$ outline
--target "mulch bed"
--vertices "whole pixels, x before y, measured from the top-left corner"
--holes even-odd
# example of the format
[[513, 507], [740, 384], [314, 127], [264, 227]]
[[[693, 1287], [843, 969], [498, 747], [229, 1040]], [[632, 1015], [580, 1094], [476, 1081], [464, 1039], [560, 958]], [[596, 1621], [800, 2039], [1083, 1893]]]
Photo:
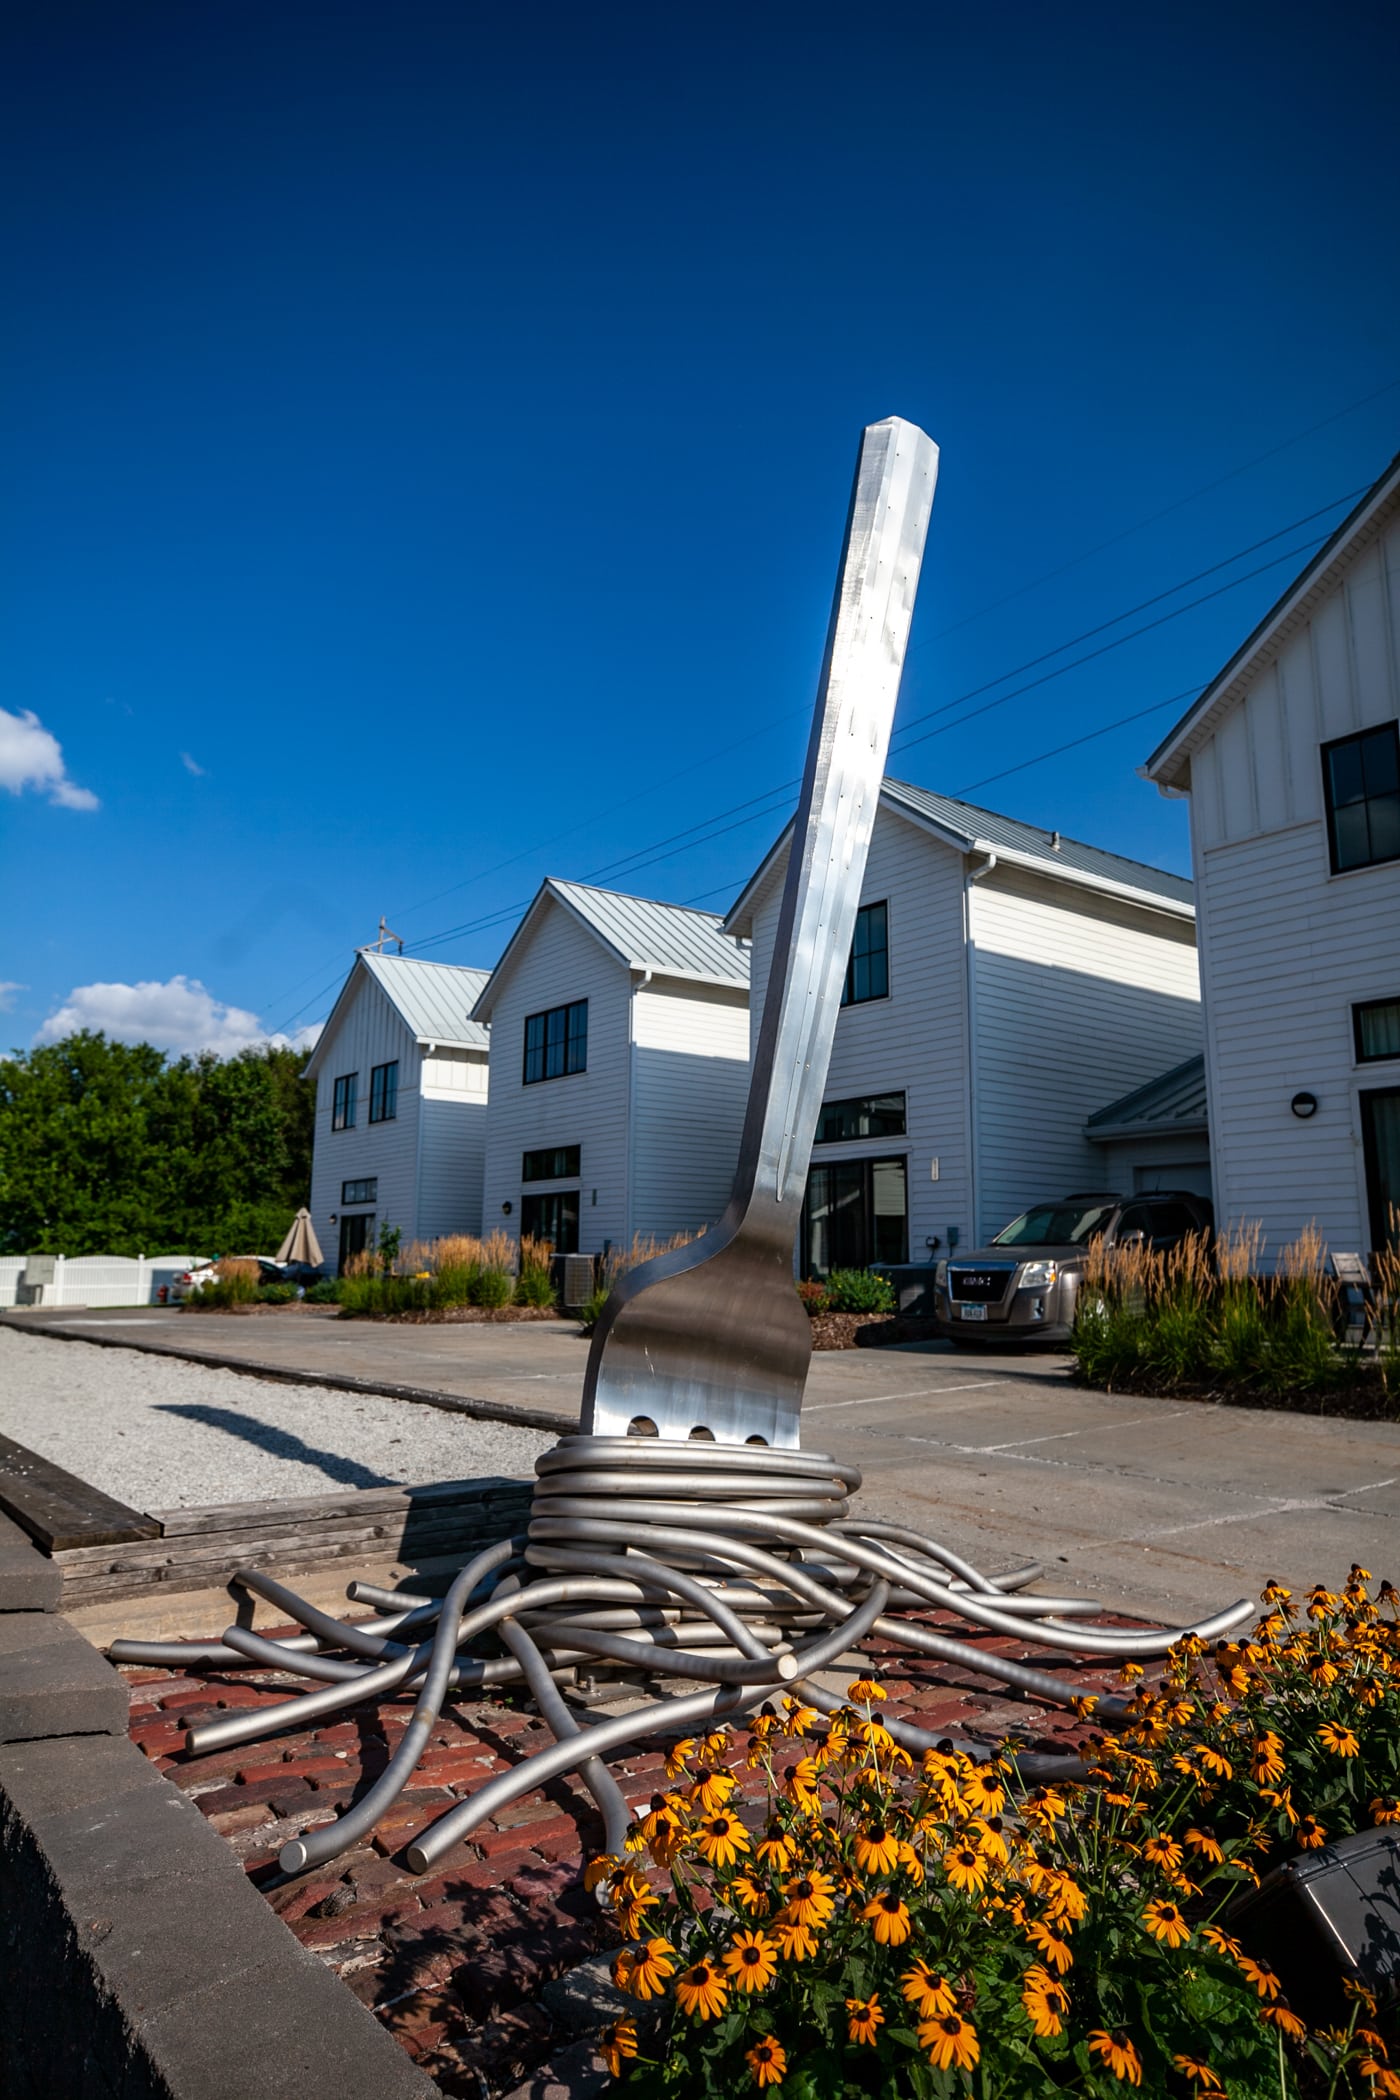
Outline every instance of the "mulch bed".
[[[275, 1859], [285, 1840], [343, 1810], [381, 1772], [412, 1712], [408, 1697], [365, 1707], [301, 1733], [193, 1760], [184, 1753], [184, 1728], [215, 1710], [274, 1703], [291, 1689], [285, 1678], [129, 1669], [132, 1738], [226, 1838], [250, 1876], [300, 1941], [333, 1968], [446, 2095], [479, 2100], [508, 2093], [571, 2038], [550, 2009], [548, 1985], [580, 1962], [617, 1944], [616, 1933], [581, 1886], [581, 1868], [601, 1842], [601, 1822], [579, 1782], [567, 1776], [517, 1802], [455, 1853], [444, 1871], [415, 1879], [399, 1850], [420, 1827], [552, 1736], [522, 1700], [492, 1699], [445, 1709], [412, 1783], [371, 1841], [297, 1880], [282, 1878]], [[883, 1673], [893, 1710], [936, 1732], [997, 1742], [1010, 1732], [1033, 1747], [1071, 1750], [1084, 1736], [1084, 1723], [968, 1675], [870, 1643], [867, 1652]], [[661, 1783], [669, 1737], [659, 1734], [609, 1761], [630, 1803], [644, 1807]], [[762, 1777], [744, 1767], [742, 1733], [730, 1761], [754, 1824]], [[1111, 1669], [1065, 1668], [1077, 1684], [1106, 1690], [1118, 1682]], [[1025, 1658], [1033, 1652], [1010, 1638], [983, 1636], [987, 1649]]]
[[464, 1305], [433, 1309], [415, 1309], [392, 1313], [359, 1312], [340, 1307], [337, 1317], [348, 1320], [367, 1320], [385, 1324], [518, 1324], [538, 1322], [566, 1323], [578, 1328], [577, 1316], [563, 1314], [555, 1307], [519, 1306], [487, 1307]]
[[1367, 1372], [1346, 1386], [1325, 1391], [1270, 1392], [1236, 1382], [1175, 1382], [1167, 1378], [1135, 1377], [1103, 1386], [1076, 1375], [1075, 1382], [1089, 1390], [1260, 1410], [1275, 1410], [1330, 1418], [1385, 1422], [1400, 1422], [1400, 1391], [1393, 1385], [1388, 1392], [1380, 1374]]
[[811, 1318], [814, 1352], [891, 1346], [903, 1343], [944, 1339], [943, 1331], [933, 1319], [894, 1314], [860, 1314], [825, 1312]]

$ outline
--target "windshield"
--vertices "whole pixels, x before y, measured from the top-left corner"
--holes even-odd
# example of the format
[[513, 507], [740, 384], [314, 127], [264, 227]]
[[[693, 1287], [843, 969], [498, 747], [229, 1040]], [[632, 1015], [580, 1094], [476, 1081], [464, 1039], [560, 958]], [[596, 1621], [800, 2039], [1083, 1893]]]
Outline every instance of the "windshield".
[[1104, 1232], [1117, 1206], [1113, 1204], [1066, 1203], [1036, 1207], [1023, 1214], [996, 1235], [991, 1244], [998, 1246], [1035, 1246], [1085, 1244], [1096, 1234]]

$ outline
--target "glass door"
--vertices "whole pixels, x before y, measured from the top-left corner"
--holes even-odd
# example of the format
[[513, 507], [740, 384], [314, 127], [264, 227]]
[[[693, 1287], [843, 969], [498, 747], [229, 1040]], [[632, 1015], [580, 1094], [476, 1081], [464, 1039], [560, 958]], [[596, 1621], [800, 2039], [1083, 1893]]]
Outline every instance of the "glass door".
[[1373, 1250], [1400, 1245], [1400, 1113], [1400, 1088], [1365, 1091], [1360, 1095], [1371, 1244]]
[[374, 1214], [369, 1213], [342, 1214], [339, 1230], [339, 1250], [338, 1273], [344, 1275], [349, 1259], [373, 1246]]
[[803, 1275], [824, 1278], [834, 1269], [867, 1267], [873, 1262], [901, 1263], [907, 1260], [907, 1178], [904, 1158], [836, 1161], [811, 1166], [805, 1201], [802, 1258]]

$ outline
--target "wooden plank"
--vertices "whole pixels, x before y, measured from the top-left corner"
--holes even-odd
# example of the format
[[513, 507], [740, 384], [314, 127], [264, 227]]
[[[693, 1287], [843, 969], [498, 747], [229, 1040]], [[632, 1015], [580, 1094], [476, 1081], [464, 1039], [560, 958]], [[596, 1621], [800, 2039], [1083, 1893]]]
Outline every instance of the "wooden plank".
[[161, 1528], [158, 1519], [129, 1507], [27, 1448], [0, 1435], [0, 1508], [24, 1529], [51, 1555], [68, 1548], [159, 1538]]
[[197, 1544], [162, 1540], [62, 1551], [52, 1556], [68, 1576], [92, 1570], [214, 1564], [271, 1566], [300, 1551], [324, 1545], [346, 1548], [385, 1542], [417, 1552], [420, 1542], [470, 1543], [478, 1539], [503, 1536], [508, 1528], [475, 1521], [412, 1526], [411, 1537], [401, 1522], [391, 1519], [359, 1525], [344, 1524], [293, 1534], [240, 1534], [201, 1538]]
[[[158, 1566], [124, 1566], [95, 1573], [91, 1566], [64, 1572], [63, 1605], [149, 1594], [156, 1591], [202, 1590], [228, 1579], [242, 1562], [240, 1558], [211, 1559], [200, 1562], [182, 1560]], [[338, 1565], [345, 1567], [348, 1577], [368, 1563], [415, 1566], [424, 1561], [461, 1563], [493, 1540], [491, 1533], [463, 1541], [426, 1542], [407, 1559], [394, 1551], [393, 1541], [376, 1543], [362, 1539], [306, 1545], [268, 1567], [268, 1572], [290, 1581], [295, 1588], [297, 1572]]]
[[311, 1498], [283, 1498], [154, 1512], [168, 1537], [282, 1525], [312, 1524], [354, 1513], [371, 1514], [398, 1509], [424, 1509], [452, 1503], [473, 1504], [529, 1496], [532, 1484], [496, 1477], [479, 1479], [344, 1490], [337, 1494]]

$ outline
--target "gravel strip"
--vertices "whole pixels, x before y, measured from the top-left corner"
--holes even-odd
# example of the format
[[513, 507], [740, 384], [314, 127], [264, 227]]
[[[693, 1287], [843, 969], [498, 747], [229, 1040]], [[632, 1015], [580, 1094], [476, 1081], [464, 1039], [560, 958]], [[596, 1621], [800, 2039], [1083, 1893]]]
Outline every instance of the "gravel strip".
[[536, 1458], [556, 1441], [544, 1433], [321, 1386], [298, 1386], [140, 1353], [21, 1334], [0, 1328], [0, 1431], [141, 1510], [334, 1493], [336, 1489], [487, 1476], [530, 1478]]

